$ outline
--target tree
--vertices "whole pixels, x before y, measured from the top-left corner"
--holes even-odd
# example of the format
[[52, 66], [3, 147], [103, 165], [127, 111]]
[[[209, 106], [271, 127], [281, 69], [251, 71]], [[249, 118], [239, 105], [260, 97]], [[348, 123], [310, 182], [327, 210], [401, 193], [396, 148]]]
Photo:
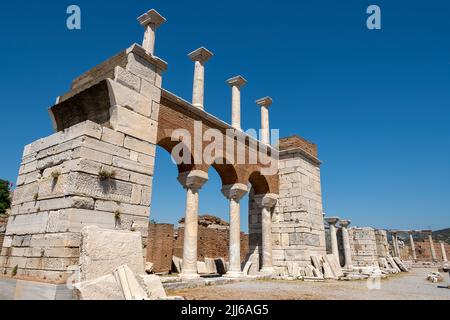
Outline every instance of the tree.
[[10, 182], [3, 180], [0, 179], [0, 215], [5, 214], [7, 209], [9, 209], [11, 204], [10, 193]]

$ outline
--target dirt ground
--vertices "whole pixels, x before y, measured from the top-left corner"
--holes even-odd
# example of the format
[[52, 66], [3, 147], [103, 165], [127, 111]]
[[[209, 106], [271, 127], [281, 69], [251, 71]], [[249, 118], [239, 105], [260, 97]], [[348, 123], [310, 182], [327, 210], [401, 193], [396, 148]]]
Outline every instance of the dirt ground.
[[368, 285], [367, 281], [338, 281], [316, 282], [290, 281], [258, 281], [237, 283], [228, 285], [207, 287], [178, 291], [168, 293], [172, 295], [182, 296], [189, 300], [450, 300], [450, 289], [446, 289], [450, 282], [448, 274], [444, 275], [445, 279], [443, 283], [434, 284], [426, 280], [426, 276], [434, 269], [414, 269], [409, 273], [405, 273], [384, 279], [379, 284], [379, 289], [373, 289], [377, 284]]

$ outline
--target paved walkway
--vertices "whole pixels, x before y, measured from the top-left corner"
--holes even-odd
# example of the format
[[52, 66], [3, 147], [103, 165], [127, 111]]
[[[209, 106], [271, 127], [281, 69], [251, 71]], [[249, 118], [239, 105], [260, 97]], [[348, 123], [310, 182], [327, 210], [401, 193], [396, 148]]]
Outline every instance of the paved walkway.
[[414, 269], [409, 273], [405, 273], [388, 278], [381, 281], [379, 290], [369, 290], [366, 281], [329, 281], [321, 283], [314, 283], [299, 281], [258, 281], [238, 283], [213, 287], [208, 287], [170, 292], [171, 295], [183, 296], [189, 300], [311, 300], [433, 300], [450, 300], [450, 289], [437, 287], [450, 285], [450, 277], [446, 274], [444, 283], [434, 284], [426, 280], [426, 275], [434, 269]]

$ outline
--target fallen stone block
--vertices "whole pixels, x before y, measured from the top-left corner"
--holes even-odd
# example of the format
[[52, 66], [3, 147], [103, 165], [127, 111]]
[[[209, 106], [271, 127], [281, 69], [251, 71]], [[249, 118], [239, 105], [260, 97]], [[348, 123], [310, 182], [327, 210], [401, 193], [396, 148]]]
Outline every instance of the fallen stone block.
[[152, 274], [154, 269], [154, 264], [150, 262], [146, 262], [145, 269], [146, 274]]
[[223, 275], [227, 273], [226, 265], [225, 262], [223, 258], [219, 258], [215, 259], [215, 262], [218, 274], [221, 275]]
[[208, 274], [208, 269], [207, 271], [206, 263], [204, 262], [197, 262], [197, 270], [199, 274]]
[[249, 272], [252, 265], [252, 262], [250, 261], [248, 261], [245, 265], [243, 269], [243, 274], [245, 275], [249, 275]]
[[113, 274], [117, 283], [118, 283], [121, 289], [126, 300], [148, 300], [148, 295], [140, 285], [137, 280], [135, 276], [131, 270], [128, 266], [121, 266], [114, 271]]
[[120, 286], [116, 281], [114, 275], [109, 274], [93, 280], [85, 281], [75, 284], [74, 287], [76, 292], [75, 294], [79, 300], [126, 300], [122, 290]]
[[101, 229], [94, 226], [89, 226], [82, 229], [80, 254], [81, 276], [82, 281], [95, 279], [105, 275], [110, 274], [118, 268], [122, 266], [126, 265], [136, 274], [144, 274], [144, 264], [141, 233], [122, 231]]
[[205, 258], [205, 262], [208, 275], [209, 274], [217, 274], [217, 268], [214, 259], [206, 258]]
[[161, 281], [160, 277], [155, 275], [139, 275], [138, 280], [150, 299], [151, 300], [165, 299], [167, 296]]
[[181, 273], [182, 269], [182, 259], [181, 259], [177, 257], [173, 256], [172, 258], [173, 266], [172, 271], [176, 272], [177, 273]]

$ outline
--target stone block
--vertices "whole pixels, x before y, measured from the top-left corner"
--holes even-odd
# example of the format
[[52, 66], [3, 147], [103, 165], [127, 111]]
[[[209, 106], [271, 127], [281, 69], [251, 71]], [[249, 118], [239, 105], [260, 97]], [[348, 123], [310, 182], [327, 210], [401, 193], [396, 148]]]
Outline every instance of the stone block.
[[116, 81], [138, 92], [139, 92], [140, 88], [140, 82], [141, 82], [140, 78], [136, 75], [128, 71], [123, 68], [118, 66], [119, 67], [115, 67], [114, 73]]
[[[149, 165], [140, 164], [134, 161], [121, 158], [117, 157], [113, 157], [113, 165], [119, 168], [143, 174], [152, 175], [153, 175], [154, 171], [154, 164], [152, 163], [147, 164]], [[131, 179], [131, 174], [130, 176], [130, 181]]]
[[74, 285], [76, 292], [77, 298], [80, 300], [125, 300], [123, 292], [120, 286], [116, 281], [115, 277], [111, 274], [109, 274], [87, 281], [80, 282]]
[[139, 114], [150, 118], [152, 109], [152, 103], [151, 99], [114, 81], [108, 80], [108, 85], [110, 89], [110, 97], [112, 106], [118, 106], [127, 107]]
[[150, 300], [156, 300], [164, 298], [167, 298], [167, 296], [159, 276], [153, 275], [138, 275], [138, 280], [140, 284], [146, 292]]
[[113, 129], [117, 131], [121, 132], [138, 139], [152, 143], [156, 143], [157, 127], [158, 127], [157, 122], [151, 119], [141, 115], [135, 112], [124, 107], [118, 106], [113, 106], [110, 110], [110, 123]]
[[199, 274], [208, 274], [208, 272], [205, 262], [197, 262], [197, 269]]
[[81, 147], [74, 150], [74, 151], [70, 158], [69, 158], [65, 160], [80, 158], [102, 163], [107, 165], [111, 165], [112, 163], [112, 155], [110, 154], [105, 153], [97, 151], [93, 149], [85, 147]]
[[45, 233], [47, 225], [49, 218], [49, 212], [40, 212], [40, 213], [24, 215], [13, 216], [9, 219], [7, 228], [6, 235], [23, 235], [34, 234]]
[[88, 280], [94, 279], [112, 272], [120, 266], [126, 265], [136, 274], [145, 274], [141, 234], [139, 233], [122, 231], [106, 230], [93, 226], [83, 227], [82, 234], [80, 262], [81, 268], [81, 280]]
[[118, 146], [122, 147], [124, 144], [125, 135], [124, 134], [105, 127], [102, 128], [102, 133], [101, 140], [108, 143]]
[[124, 142], [124, 147], [129, 149], [135, 151], [149, 155], [154, 156], [155, 154], [155, 145], [152, 143], [144, 141], [139, 140], [132, 137], [126, 136]]
[[174, 271], [177, 273], [181, 273], [182, 269], [182, 259], [181, 259], [177, 257], [173, 256], [172, 258], [172, 262], [173, 270]]
[[128, 55], [127, 70], [132, 73], [148, 81], [153, 84], [155, 83], [156, 73], [156, 68], [155, 66], [136, 54], [132, 53]]

